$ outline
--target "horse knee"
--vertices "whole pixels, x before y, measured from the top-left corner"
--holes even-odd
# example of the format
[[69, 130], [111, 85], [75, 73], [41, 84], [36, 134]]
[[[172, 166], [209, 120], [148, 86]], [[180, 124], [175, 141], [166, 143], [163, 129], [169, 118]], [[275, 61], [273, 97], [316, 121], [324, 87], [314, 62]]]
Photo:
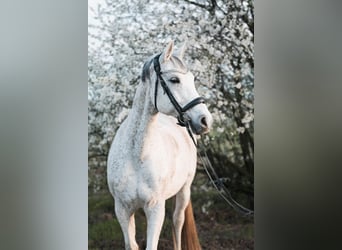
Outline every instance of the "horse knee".
[[180, 211], [175, 211], [173, 215], [173, 223], [175, 226], [183, 223], [184, 222], [185, 214], [184, 215], [185, 209], [184, 209]]

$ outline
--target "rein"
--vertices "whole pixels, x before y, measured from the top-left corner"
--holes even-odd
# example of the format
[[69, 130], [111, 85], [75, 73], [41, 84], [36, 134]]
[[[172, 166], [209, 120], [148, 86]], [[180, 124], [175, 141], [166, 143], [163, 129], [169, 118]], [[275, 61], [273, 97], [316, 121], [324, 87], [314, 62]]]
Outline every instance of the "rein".
[[[158, 54], [153, 60], [154, 67], [157, 77], [155, 84], [155, 89], [154, 102], [156, 110], [158, 111], [157, 103], [158, 83], [159, 81], [164, 91], [175, 108], [178, 114], [177, 118], [178, 122], [177, 124], [183, 127], [186, 127], [187, 131], [193, 142], [196, 148], [197, 145], [190, 127], [191, 125], [191, 120], [185, 116], [185, 112], [193, 107], [197, 105], [205, 102], [204, 97], [198, 97], [191, 101], [182, 108], [173, 95], [171, 91], [163, 79], [160, 65], [159, 60], [161, 54]], [[201, 143], [201, 148], [205, 155], [205, 158], [198, 154], [203, 164], [204, 169], [210, 180], [212, 184], [218, 192], [221, 197], [235, 210], [239, 212], [245, 216], [254, 216], [254, 211], [244, 207], [236, 201], [233, 198], [230, 192], [224, 184], [221, 177], [219, 178], [209, 159], [205, 150], [204, 149], [204, 145], [205, 144]]]
[[198, 97], [191, 101], [183, 107], [182, 108], [173, 95], [171, 91], [163, 79], [160, 65], [159, 60], [161, 54], [156, 55], [153, 60], [154, 68], [154, 69], [157, 75], [157, 78], [155, 84], [155, 89], [154, 102], [156, 110], [158, 111], [157, 103], [158, 83], [158, 81], [169, 98], [170, 102], [172, 103], [176, 110], [178, 114], [177, 119], [178, 119], [178, 123], [177, 124], [183, 127], [186, 127], [187, 131], [196, 147], [197, 145], [190, 127], [192, 121], [184, 116], [186, 111], [197, 105], [205, 102], [204, 98], [202, 97]]
[[228, 189], [224, 184], [222, 178], [219, 178], [209, 159], [204, 147], [203, 141], [201, 141], [200, 146], [200, 147], [204, 153], [205, 157], [202, 157], [198, 152], [198, 155], [202, 162], [204, 169], [212, 184], [215, 188], [221, 197], [236, 211], [240, 213], [244, 216], [252, 216], [254, 215], [254, 211], [247, 208], [246, 208], [233, 199], [232, 195]]

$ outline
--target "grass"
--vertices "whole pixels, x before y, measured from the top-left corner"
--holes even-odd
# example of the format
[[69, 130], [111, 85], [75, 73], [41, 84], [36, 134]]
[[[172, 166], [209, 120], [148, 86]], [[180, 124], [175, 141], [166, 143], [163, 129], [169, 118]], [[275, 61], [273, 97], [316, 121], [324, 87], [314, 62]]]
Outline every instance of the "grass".
[[[197, 227], [203, 250], [230, 250], [228, 249], [243, 250], [254, 249], [254, 230], [253, 219], [241, 217], [227, 205], [215, 191], [204, 192], [199, 190], [192, 192], [192, 200]], [[88, 202], [88, 221], [89, 225], [88, 236], [88, 249], [98, 250], [113, 249], [124, 249], [124, 244], [123, 235], [119, 224], [114, 215], [114, 202], [109, 192], [104, 191], [96, 194], [90, 194]], [[164, 223], [159, 242], [158, 250], [172, 250], [172, 233], [171, 221], [173, 209], [173, 204], [172, 200], [168, 200], [166, 204], [166, 210]], [[146, 240], [146, 221], [142, 208], [135, 213], [137, 231], [136, 235], [137, 241], [142, 250]]]

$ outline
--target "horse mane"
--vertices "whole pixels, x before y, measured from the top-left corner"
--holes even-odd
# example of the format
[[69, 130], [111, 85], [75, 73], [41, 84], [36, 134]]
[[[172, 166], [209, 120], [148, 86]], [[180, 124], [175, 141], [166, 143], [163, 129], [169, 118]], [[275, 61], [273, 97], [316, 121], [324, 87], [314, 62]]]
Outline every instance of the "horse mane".
[[141, 80], [144, 82], [145, 82], [147, 78], [150, 78], [151, 70], [151, 65], [153, 61], [154, 60], [150, 58], [149, 60], [148, 60], [144, 63], [141, 76]]

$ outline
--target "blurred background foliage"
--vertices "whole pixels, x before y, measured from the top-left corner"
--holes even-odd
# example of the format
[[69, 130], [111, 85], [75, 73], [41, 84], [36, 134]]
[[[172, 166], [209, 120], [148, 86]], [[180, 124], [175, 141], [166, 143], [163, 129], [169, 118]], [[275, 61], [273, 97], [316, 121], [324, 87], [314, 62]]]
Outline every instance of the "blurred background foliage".
[[[89, 181], [88, 185], [89, 199], [89, 247], [93, 248], [102, 242], [102, 249], [106, 248], [106, 238], [111, 243], [122, 240], [113, 238], [113, 234], [123, 237], [113, 221], [113, 201], [108, 196], [106, 180], [106, 160], [109, 148], [116, 131], [129, 112], [137, 84], [139, 83], [142, 66], [146, 59], [152, 55], [162, 51], [169, 40], [174, 40], [176, 45], [187, 42], [187, 49], [185, 59], [195, 76], [198, 93], [206, 98], [208, 107], [215, 120], [212, 132], [202, 138], [209, 158], [218, 174], [235, 199], [248, 208], [253, 209], [254, 205], [254, 52], [254, 2], [249, 0], [232, 0], [227, 1], [215, 0], [172, 0], [168, 1], [148, 0], [105, 0], [89, 5], [88, 51], [88, 163]], [[217, 239], [217, 245], [213, 239], [203, 249], [227, 249], [231, 247], [238, 249], [251, 249], [253, 245], [252, 219], [242, 217], [231, 209], [215, 191], [205, 175], [200, 160], [197, 173], [193, 186], [193, 199], [196, 217], [201, 218], [200, 229], [215, 221], [215, 226], [226, 225], [225, 229], [219, 228], [221, 237]], [[202, 244], [206, 242], [206, 235], [199, 230]], [[161, 234], [161, 246], [169, 244]], [[234, 230], [227, 226], [233, 224], [241, 226]], [[168, 225], [166, 221], [164, 226], [168, 232]]]

